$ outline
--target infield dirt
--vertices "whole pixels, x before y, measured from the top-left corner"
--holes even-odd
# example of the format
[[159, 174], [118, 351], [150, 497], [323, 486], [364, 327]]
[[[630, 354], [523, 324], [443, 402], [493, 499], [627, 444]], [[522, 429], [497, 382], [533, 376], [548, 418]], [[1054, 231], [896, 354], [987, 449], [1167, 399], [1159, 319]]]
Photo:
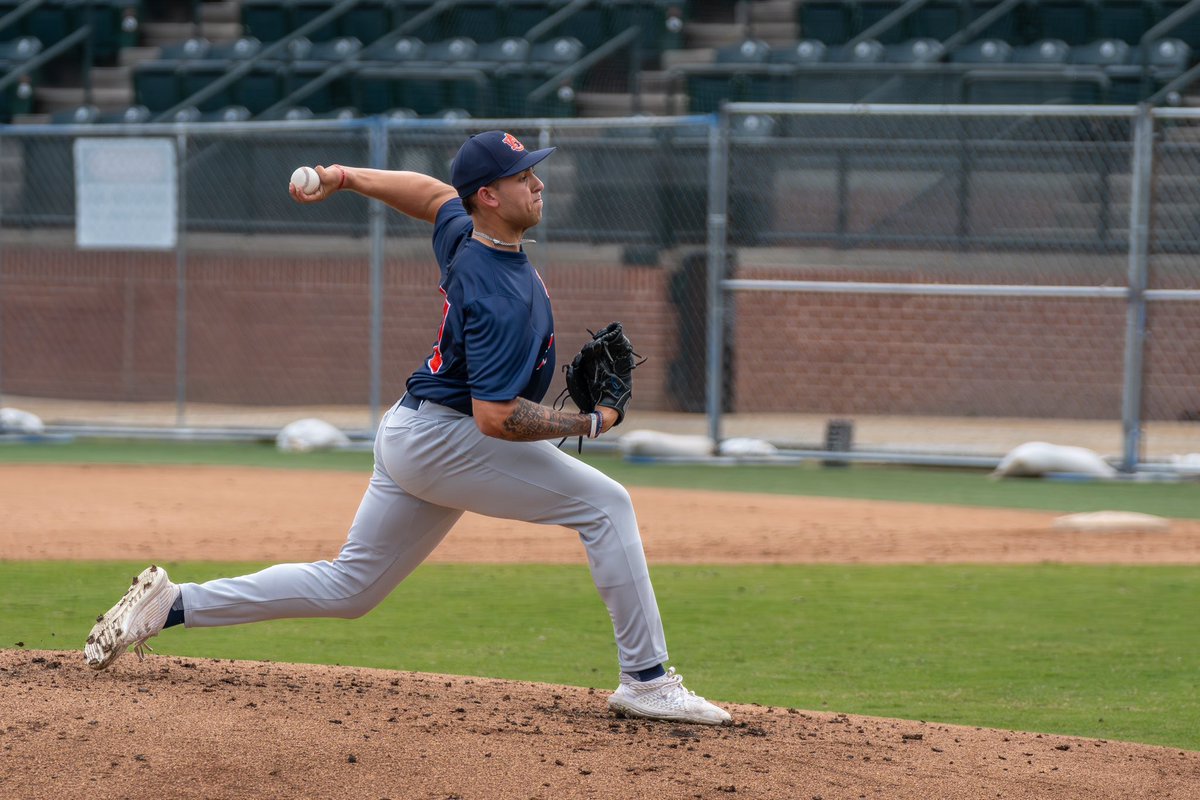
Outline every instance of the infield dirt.
[[[715, 728], [617, 720], [606, 713], [608, 687], [584, 688], [377, 670], [151, 656], [141, 664], [130, 654], [104, 674], [87, 671], [77, 652], [0, 650], [0, 797], [43, 800], [82, 795], [92, 798], [790, 798], [832, 800], [867, 798], [1194, 798], [1200, 796], [1200, 753], [1116, 742], [724, 703], [735, 713], [735, 727]], [[364, 475], [214, 467], [4, 466], [0, 466], [0, 559], [301, 560], [335, 556], [365, 484]], [[653, 563], [1200, 563], [1200, 522], [1173, 520], [1170, 533], [1088, 534], [1053, 531], [1051, 513], [633, 488], [648, 556]], [[571, 532], [467, 515], [432, 557], [440, 561], [583, 563], [582, 549]]]

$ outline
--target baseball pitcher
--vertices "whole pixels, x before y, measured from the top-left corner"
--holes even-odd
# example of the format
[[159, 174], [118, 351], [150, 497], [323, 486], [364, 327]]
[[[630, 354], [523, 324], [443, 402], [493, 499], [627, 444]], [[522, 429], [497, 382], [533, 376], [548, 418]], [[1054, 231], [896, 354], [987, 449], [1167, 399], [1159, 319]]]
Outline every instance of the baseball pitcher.
[[432, 552], [465, 511], [575, 529], [584, 545], [592, 577], [612, 619], [620, 666], [619, 685], [607, 704], [618, 715], [707, 724], [729, 724], [729, 713], [685, 689], [675, 669], [664, 668], [669, 655], [631, 500], [623, 486], [557, 448], [551, 440], [574, 436], [597, 437], [623, 420], [632, 389], [633, 349], [618, 322], [599, 331], [568, 367], [568, 389], [582, 413], [560, 411], [542, 404], [555, 372], [555, 329], [549, 293], [523, 248], [526, 233], [542, 219], [544, 184], [533, 169], [556, 148], [529, 151], [513, 134], [492, 130], [467, 139], [451, 164], [451, 186], [424, 174], [340, 166], [315, 167], [321, 184], [308, 195], [293, 184], [290, 195], [299, 203], [323, 202], [340, 191], [354, 191], [433, 225], [432, 247], [440, 269], [442, 315], [433, 348], [407, 379], [406, 393], [383, 415], [375, 438], [373, 474], [337, 560], [303, 564], [280, 564], [253, 574], [201, 583], [174, 584], [161, 567], [148, 566], [114, 607], [97, 619], [84, 647], [86, 662], [96, 670], [106, 669], [132, 644], [141, 658], [145, 641], [171, 626], [208, 627], [296, 617], [359, 617], [377, 605]]

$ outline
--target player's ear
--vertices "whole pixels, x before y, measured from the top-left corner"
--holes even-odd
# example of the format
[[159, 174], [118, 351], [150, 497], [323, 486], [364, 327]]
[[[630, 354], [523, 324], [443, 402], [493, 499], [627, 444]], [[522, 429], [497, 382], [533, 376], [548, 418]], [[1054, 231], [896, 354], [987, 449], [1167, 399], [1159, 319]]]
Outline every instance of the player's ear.
[[499, 197], [495, 190], [493, 185], [489, 185], [480, 188], [476, 193], [477, 201], [483, 205], [493, 208], [499, 207]]

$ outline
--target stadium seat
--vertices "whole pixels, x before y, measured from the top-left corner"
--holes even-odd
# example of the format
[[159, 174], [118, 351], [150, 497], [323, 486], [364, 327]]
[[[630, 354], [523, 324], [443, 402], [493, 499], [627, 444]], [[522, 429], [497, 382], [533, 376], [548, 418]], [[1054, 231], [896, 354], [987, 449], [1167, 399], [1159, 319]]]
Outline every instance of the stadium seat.
[[241, 0], [240, 14], [244, 34], [266, 42], [273, 42], [284, 38], [294, 27], [291, 17], [291, 3], [287, 0]]
[[943, 41], [949, 38], [966, 25], [969, 20], [969, 8], [965, 0], [930, 0], [911, 14], [905, 21], [905, 37], [915, 39], [927, 38]]
[[562, 6], [551, 0], [507, 0], [507, 12], [504, 18], [503, 36], [525, 38], [526, 33], [544, 20]]
[[1070, 48], [1064, 41], [1056, 39], [1044, 39], [1032, 44], [1014, 48], [1012, 52], [1012, 63], [1031, 65], [1036, 64], [1066, 64], [1069, 58]]
[[250, 111], [243, 106], [228, 106], [223, 108], [201, 114], [200, 121], [209, 122], [242, 122], [250, 119], [252, 115]]
[[1075, 64], [1107, 67], [1127, 64], [1129, 60], [1130, 48], [1127, 43], [1119, 39], [1105, 39], [1071, 48], [1069, 56], [1069, 63]]
[[51, 115], [50, 120], [52, 124], [92, 124], [98, 121], [100, 114], [99, 110], [94, 106], [82, 105], [77, 107], [56, 112]]
[[1153, 25], [1159, 12], [1158, 3], [1150, 0], [1101, 0], [1097, 13], [1096, 33], [1098, 37], [1108, 39], [1120, 39], [1130, 44], [1136, 44], [1144, 33]]
[[146, 107], [153, 112], [164, 111], [178, 103], [183, 98], [179, 72], [180, 62], [173, 60], [155, 60], [139, 63], [133, 70], [134, 91], [137, 103]]
[[523, 64], [528, 60], [531, 48], [529, 42], [522, 38], [516, 37], [508, 37], [479, 45], [475, 55], [475, 60], [485, 65]]
[[[1000, 40], [1013, 44], [1023, 44], [1029, 39], [1022, 30], [1026, 27], [1023, 23], [1022, 10], [1020, 6], [995, 20], [978, 34], [979, 38]], [[967, 17], [969, 22], [973, 22], [992, 9], [996, 4], [995, 0], [968, 0]]]
[[[903, 0], [859, 0], [858, 6], [859, 12], [856, 34], [866, 30], [897, 10], [903, 4]], [[886, 44], [893, 44], [901, 42], [905, 36], [903, 24], [895, 24], [876, 35], [879, 42]]]
[[[291, 0], [290, 30], [294, 30], [311, 22], [329, 10], [333, 3], [319, 0]], [[325, 42], [336, 38], [340, 32], [339, 28], [340, 18], [334, 19], [308, 31], [304, 35], [313, 42]]]
[[884, 46], [884, 61], [891, 63], [926, 63], [939, 61], [943, 53], [943, 47], [937, 39], [920, 38], [898, 44]]
[[34, 37], [21, 37], [21, 38], [5, 41], [0, 41], [0, 74], [13, 66], [20, 64], [36, 56], [42, 49], [42, 42]]
[[[333, 65], [352, 57], [362, 50], [361, 42], [354, 37], [340, 37], [329, 41], [315, 43], [304, 60], [293, 61], [282, 72], [284, 95], [288, 96], [326, 74]], [[319, 115], [324, 114], [353, 103], [352, 75], [347, 74], [322, 85], [296, 101], [308, 107]]]
[[805, 0], [798, 5], [797, 14], [800, 34], [803, 38], [816, 40], [829, 45], [845, 44], [858, 30], [856, 7], [853, 3], [840, 0]]
[[356, 38], [365, 45], [369, 45], [393, 29], [391, 4], [382, 0], [364, 0], [344, 14], [339, 30], [341, 36]]
[[96, 121], [99, 124], [132, 124], [148, 122], [152, 116], [151, 111], [143, 105], [135, 105], [127, 108], [114, 111], [100, 113]]
[[[1200, 14], [1194, 14], [1169, 30], [1162, 32], [1164, 37], [1181, 40], [1193, 50], [1200, 49]], [[1188, 0], [1163, 0], [1160, 5], [1160, 13], [1159, 20], [1163, 20], [1186, 4]]]
[[537, 43], [532, 47], [529, 58], [531, 64], [540, 65], [547, 69], [561, 69], [579, 60], [586, 51], [586, 46], [581, 40], [568, 36], [561, 36], [544, 42]]
[[439, 37], [444, 40], [463, 38], [478, 41], [486, 41], [499, 38], [505, 29], [504, 25], [502, 3], [486, 1], [460, 2], [441, 15]]
[[806, 64], [819, 63], [825, 60], [827, 48], [824, 43], [816, 40], [805, 39], [785, 47], [771, 48], [769, 62], [779, 64]]
[[381, 43], [367, 47], [362, 56], [365, 60], [378, 61], [395, 64], [419, 61], [423, 59], [425, 46], [424, 42], [414, 37], [403, 37], [385, 45]]
[[747, 39], [739, 43], [719, 48], [715, 53], [714, 64], [760, 64], [767, 63], [770, 57], [771, 49], [764, 41], [752, 39]]
[[952, 52], [948, 59], [954, 63], [979, 64], [994, 64], [1005, 63], [1011, 60], [1012, 54], [1012, 46], [1005, 41], [996, 39], [984, 39], [969, 44]]
[[855, 63], [860, 64], [877, 63], [884, 60], [885, 52], [884, 45], [876, 40], [863, 40], [852, 46], [846, 45], [839, 47], [831, 48], [829, 52], [829, 61], [843, 63]]
[[568, 37], [580, 41], [587, 50], [592, 50], [604, 43], [610, 37], [607, 10], [602, 3], [594, 3], [579, 9], [556, 27], [551, 33], [557, 37]]
[[160, 48], [160, 58], [165, 61], [177, 61], [207, 58], [212, 46], [208, 40], [200, 37], [194, 37], [183, 41], [171, 43], [164, 45]]
[[[179, 65], [178, 73], [182, 98], [187, 99], [230, 72], [239, 63], [256, 56], [261, 48], [261, 43], [253, 37], [245, 37], [235, 41], [214, 46], [201, 40], [189, 40], [179, 47], [186, 55]], [[243, 105], [239, 92], [241, 80], [247, 80], [248, 76], [218, 91], [210, 97], [197, 103], [198, 110], [203, 114], [215, 112], [230, 106]], [[164, 47], [164, 54], [175, 49]]]
[[1098, 0], [1034, 0], [1030, 7], [1034, 35], [1041, 39], [1059, 39], [1071, 46], [1083, 44], [1092, 41], [1096, 36], [1098, 15]]

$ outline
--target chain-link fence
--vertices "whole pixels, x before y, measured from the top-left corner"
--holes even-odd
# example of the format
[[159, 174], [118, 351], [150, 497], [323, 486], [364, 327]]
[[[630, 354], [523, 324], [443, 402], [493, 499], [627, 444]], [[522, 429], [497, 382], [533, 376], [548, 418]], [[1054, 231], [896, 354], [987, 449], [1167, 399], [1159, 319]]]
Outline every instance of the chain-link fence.
[[[1200, 292], [1179, 291], [1169, 297], [1154, 288], [1197, 289], [1197, 152], [1189, 139], [1200, 116], [1185, 113], [1155, 122], [1131, 108], [1081, 107], [783, 106], [737, 103], [727, 107], [721, 132], [730, 176], [714, 200], [715, 216], [726, 228], [732, 272], [722, 284], [729, 325], [714, 327], [710, 353], [724, 353], [725, 368], [709, 387], [708, 408], [733, 411], [726, 417], [710, 416], [715, 437], [756, 415], [790, 415], [810, 422], [792, 429], [791, 445], [800, 449], [819, 449], [833, 419], [854, 423], [858, 448], [880, 454], [917, 451], [992, 456], [1032, 439], [1087, 446], [1126, 463], [1200, 450], [1196, 313]], [[737, 196], [744, 183], [759, 187], [752, 196]]]
[[[648, 361], [638, 372], [640, 407], [675, 430], [704, 431], [703, 333], [705, 218], [710, 123], [708, 119], [515, 121], [398, 121], [380, 117], [363, 120], [276, 123], [17, 127], [0, 132], [0, 376], [0, 403], [32, 411], [52, 424], [118, 430], [168, 426], [198, 435], [268, 433], [296, 418], [316, 415], [357, 433], [370, 434], [381, 408], [391, 404], [435, 340], [442, 305], [429, 227], [349, 192], [315, 205], [298, 206], [287, 195], [287, 180], [296, 165], [337, 163], [419, 171], [448, 181], [450, 162], [466, 134], [503, 125], [531, 147], [558, 145], [557, 154], [538, 168], [547, 186], [545, 216], [529, 249], [554, 298], [560, 360], [611, 319], [622, 319]], [[174, 151], [178, 243], [172, 248], [86, 244], [81, 233], [102, 203], [90, 202], [77, 146], [125, 141], [163, 144]], [[143, 174], [130, 175], [126, 156], [100, 149], [90, 157], [125, 197], [158, 189]], [[156, 223], [155, 208], [128, 210], [125, 199], [110, 213], [133, 219], [134, 242]]]
[[[1153, 147], [1132, 109], [741, 106], [712, 117], [533, 120], [362, 120], [274, 123], [11, 127], [0, 132], [0, 404], [30, 410], [64, 430], [165, 428], [194, 435], [268, 433], [301, 416], [318, 416], [364, 436], [432, 345], [442, 310], [428, 227], [351, 193], [302, 207], [287, 197], [286, 180], [296, 165], [341, 163], [418, 171], [448, 180], [450, 160], [468, 132], [504, 126], [531, 147], [560, 147], [538, 170], [547, 185], [545, 215], [529, 250], [553, 297], [561, 362], [598, 326], [620, 318], [647, 361], [638, 371], [633, 425], [670, 432], [759, 437], [794, 450], [821, 450], [839, 430], [843, 443], [884, 458], [992, 461], [1016, 444], [1035, 439], [1083, 446], [1134, 461], [1200, 451], [1197, 225], [1195, 114], [1155, 111]], [[169, 203], [129, 201], [164, 191], [163, 177], [93, 144], [145, 142], [173, 152], [174, 246], [147, 246]], [[97, 219], [141, 243], [123, 246], [88, 241]], [[100, 187], [89, 185], [88, 164], [99, 165]]]

